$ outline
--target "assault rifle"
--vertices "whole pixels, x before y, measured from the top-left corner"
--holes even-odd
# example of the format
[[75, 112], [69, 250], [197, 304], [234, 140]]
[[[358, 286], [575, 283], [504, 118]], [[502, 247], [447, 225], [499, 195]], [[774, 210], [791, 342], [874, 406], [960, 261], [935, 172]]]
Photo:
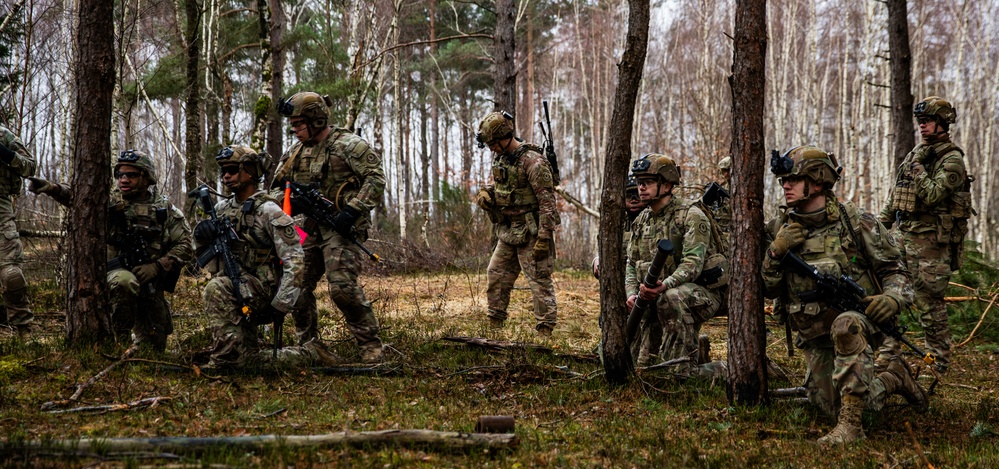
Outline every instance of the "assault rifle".
[[717, 208], [721, 204], [723, 199], [730, 198], [730, 193], [717, 182], [711, 182], [706, 188], [701, 200], [705, 206]]
[[[553, 182], [553, 186], [558, 186], [560, 183], [560, 172], [557, 157], [554, 149], [553, 136], [549, 113], [548, 104], [547, 100], [542, 100], [545, 122], [539, 122], [539, 126], [544, 140], [544, 146], [545, 156], [549, 163], [552, 171]], [[547, 122], [547, 132], [545, 125]]]
[[[643, 284], [648, 288], [655, 288], [659, 277], [661, 275], [669, 256], [673, 254], [674, 248], [672, 242], [667, 239], [660, 239], [657, 244], [657, 251], [647, 272], [643, 280]], [[629, 345], [634, 341], [640, 327], [642, 320], [648, 317], [653, 310], [654, 305], [638, 296], [628, 318], [626, 328]]]
[[[799, 299], [805, 303], [816, 302], [824, 302], [838, 312], [855, 311], [863, 313], [866, 309], [866, 305], [861, 301], [867, 294], [866, 290], [848, 275], [843, 275], [838, 278], [830, 274], [821, 274], [815, 267], [810, 265], [794, 253], [789, 251], [781, 260], [782, 267], [812, 279], [816, 285], [815, 289], [798, 294]], [[905, 328], [897, 325], [894, 320], [888, 323], [875, 325], [885, 334], [903, 343], [922, 358], [927, 365], [935, 363], [935, 358], [932, 354], [926, 353], [912, 343], [904, 336]]]
[[219, 218], [207, 186], [202, 185], [188, 193], [188, 197], [196, 197], [198, 202], [202, 209], [210, 218], [207, 222], [212, 223], [215, 227], [216, 236], [210, 242], [203, 252], [197, 257], [196, 261], [199, 267], [203, 267], [217, 257], [220, 257], [224, 275], [230, 279], [235, 297], [242, 313], [248, 318], [252, 312], [249, 302], [252, 294], [248, 290], [245, 297], [241, 288], [241, 270], [236, 258], [229, 246], [229, 242], [239, 240], [238, 236], [229, 218]]
[[[334, 203], [324, 196], [316, 185], [307, 185], [290, 181], [290, 187], [292, 198], [291, 202], [296, 213], [300, 213], [320, 224], [334, 226], [334, 219], [339, 211]], [[357, 246], [373, 261], [378, 262], [380, 257], [366, 248], [351, 232], [339, 233]]]

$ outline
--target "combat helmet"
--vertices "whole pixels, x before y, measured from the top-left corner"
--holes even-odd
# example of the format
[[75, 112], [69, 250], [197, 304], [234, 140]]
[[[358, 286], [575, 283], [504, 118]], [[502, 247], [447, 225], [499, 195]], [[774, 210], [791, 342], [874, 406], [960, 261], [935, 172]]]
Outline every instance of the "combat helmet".
[[831, 189], [841, 176], [842, 168], [838, 166], [835, 156], [814, 146], [799, 146], [789, 150], [781, 157], [774, 149], [771, 160], [771, 171], [777, 178], [794, 177], [807, 177], [818, 183], [824, 184], [827, 189]]
[[242, 167], [247, 166], [252, 166], [256, 172], [257, 178], [265, 176], [266, 170], [260, 155], [248, 147], [236, 145], [232, 145], [223, 148], [219, 151], [215, 159], [220, 168], [225, 165], [238, 164]]
[[626, 194], [630, 192], [637, 192], [637, 186], [638, 188], [637, 180], [633, 174], [629, 174], [627, 178], [625, 189], [626, 190]]
[[930, 117], [935, 119], [945, 131], [949, 130], [949, 125], [956, 123], [956, 110], [949, 101], [937, 96], [931, 96], [924, 99], [915, 105], [913, 113], [915, 117]]
[[480, 123], [476, 138], [479, 148], [483, 148], [492, 142], [497, 140], [501, 140], [512, 137], [514, 133], [513, 116], [504, 111], [497, 111], [487, 115]]
[[299, 92], [286, 99], [279, 99], [277, 109], [280, 114], [287, 118], [300, 117], [304, 118], [310, 127], [317, 128], [323, 128], [328, 126], [329, 112], [329, 107], [332, 106], [332, 100], [327, 96], [322, 96], [314, 92]]
[[117, 173], [122, 165], [130, 165], [140, 169], [145, 172], [150, 185], [157, 185], [156, 169], [150, 157], [144, 153], [133, 149], [129, 149], [119, 153], [113, 170]]
[[681, 179], [681, 173], [679, 167], [670, 157], [660, 154], [646, 154], [641, 158], [633, 162], [631, 170], [634, 177], [648, 176], [657, 175], [665, 181], [675, 185], [679, 184]]
[[731, 170], [731, 166], [732, 160], [731, 156], [727, 156], [718, 161], [717, 165], [718, 169], [724, 172]]

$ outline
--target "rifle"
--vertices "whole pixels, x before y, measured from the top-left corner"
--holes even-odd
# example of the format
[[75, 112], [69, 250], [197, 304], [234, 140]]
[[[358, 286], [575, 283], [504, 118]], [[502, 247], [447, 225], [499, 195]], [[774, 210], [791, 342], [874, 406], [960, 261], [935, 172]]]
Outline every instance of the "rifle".
[[[657, 244], [657, 251], [650, 266], [643, 280], [643, 284], [648, 288], [655, 288], [657, 281], [663, 270], [668, 257], [673, 254], [674, 248], [671, 241], [667, 239], [660, 239]], [[641, 322], [652, 312], [653, 306], [650, 301], [644, 300], [639, 295], [636, 299], [635, 304], [628, 317], [626, 330], [629, 344], [633, 342], [638, 332]]]
[[[148, 252], [147, 235], [159, 233], [154, 230], [137, 226], [129, 226], [124, 213], [124, 204], [119, 204], [110, 208], [109, 218], [111, 223], [115, 227], [114, 232], [108, 239], [107, 244], [117, 249], [118, 255], [107, 261], [107, 272], [122, 269], [131, 271], [135, 267], [152, 262]], [[171, 272], [165, 272], [163, 276], [154, 280], [161, 289], [173, 293], [179, 277], [179, 268]], [[156, 292], [152, 281], [141, 286], [141, 292], [145, 295], [152, 295]], [[159, 207], [156, 211], [156, 219], [162, 225], [167, 216], [167, 210]]]
[[[334, 226], [334, 220], [338, 211], [335, 203], [323, 196], [316, 185], [306, 185], [288, 180], [292, 198], [292, 204], [296, 211], [317, 222], [329, 226]], [[378, 262], [380, 257], [366, 248], [351, 232], [339, 234], [357, 246], [373, 261]]]
[[[866, 290], [848, 275], [843, 275], [838, 278], [830, 274], [822, 274], [814, 267], [810, 265], [794, 253], [789, 251], [781, 260], [781, 266], [815, 280], [816, 285], [815, 289], [800, 293], [799, 298], [804, 302], [824, 302], [838, 312], [854, 311], [863, 312], [866, 308], [861, 299], [867, 296]], [[925, 352], [905, 338], [904, 333], [906, 329], [898, 326], [894, 320], [888, 323], [874, 325], [887, 335], [903, 343], [922, 358], [928, 366], [936, 361], [933, 355]]]
[[718, 204], [720, 204], [724, 198], [730, 198], [730, 193], [716, 182], [711, 182], [706, 188], [701, 200], [704, 205], [708, 207], [713, 207], [717, 208]]
[[[552, 129], [551, 125], [547, 100], [543, 100], [543, 105], [545, 122], [539, 122], [539, 126], [544, 140], [544, 146], [545, 156], [549, 163], [552, 171], [553, 182], [553, 186], [558, 186], [560, 183], [560, 172], [557, 157], [554, 149]], [[544, 124], [547, 123], [547, 132]]]
[[229, 246], [229, 241], [235, 241], [239, 239], [234, 227], [228, 217], [224, 218], [218, 217], [207, 186], [203, 185], [188, 193], [188, 197], [196, 197], [202, 209], [210, 218], [209, 222], [215, 225], [217, 235], [196, 260], [199, 267], [203, 267], [220, 255], [223, 268], [223, 273], [230, 279], [233, 291], [242, 313], [249, 319], [252, 312], [249, 302], [253, 294], [248, 291], [245, 297], [242, 291], [241, 269]]

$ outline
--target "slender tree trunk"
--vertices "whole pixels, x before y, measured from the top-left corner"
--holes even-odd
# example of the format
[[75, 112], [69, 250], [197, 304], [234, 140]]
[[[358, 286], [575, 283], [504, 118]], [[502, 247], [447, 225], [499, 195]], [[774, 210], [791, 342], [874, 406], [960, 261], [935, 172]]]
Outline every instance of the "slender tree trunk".
[[[185, 184], [189, 191], [197, 186], [197, 179], [202, 170], [202, 144], [200, 98], [201, 83], [199, 77], [201, 46], [200, 26], [202, 14], [202, 8], [198, 0], [185, 0], [185, 13], [187, 18], [186, 33], [186, 42], [187, 46], [186, 65], [187, 94], [186, 99], [186, 126], [185, 131], [186, 151]], [[189, 207], [186, 215], [189, 220], [194, 220], [194, 206], [190, 204], [184, 204]]]
[[621, 256], [621, 246], [623, 241], [625, 180], [632, 151], [630, 146], [636, 101], [646, 59], [650, 18], [650, 0], [629, 0], [629, 16], [625, 48], [618, 66], [618, 85], [615, 93], [604, 170], [604, 184], [601, 196], [601, 208], [599, 250], [602, 274], [600, 278], [601, 315], [604, 317], [602, 335], [604, 362], [607, 380], [614, 385], [626, 382], [634, 371], [625, 328], [627, 314], [625, 302], [623, 260]]
[[759, 271], [762, 260], [763, 213], [765, 161], [764, 127], [765, 65], [767, 42], [766, 17], [766, 0], [736, 0], [736, 8], [733, 65], [730, 80], [733, 101], [732, 116], [732, 202], [733, 206], [732, 239], [741, 241], [733, 244], [731, 254], [731, 271], [728, 302], [729, 308], [729, 401], [741, 404], [756, 404], [766, 399], [767, 393], [765, 326], [763, 316], [762, 284]]
[[[428, 206], [428, 213], [433, 211], [433, 205], [440, 199], [440, 156], [439, 147], [440, 133], [439, 110], [437, 82], [438, 76], [437, 70], [432, 70], [429, 79], [430, 89], [429, 100], [431, 119], [430, 151], [431, 167], [431, 201]], [[431, 56], [436, 56], [437, 51], [436, 36], [436, 8], [437, 0], [429, 0], [430, 38], [431, 42], [430, 49]]]
[[[249, 146], [258, 151], [266, 150], [266, 132], [269, 126], [271, 110], [275, 107], [272, 102], [273, 90], [272, 86], [273, 80], [274, 63], [270, 40], [271, 36], [271, 10], [267, 0], [257, 0], [256, 5], [258, 12], [258, 32], [261, 67], [261, 79], [258, 99], [253, 110], [254, 122], [254, 129]], [[275, 162], [268, 160], [266, 164], [270, 170], [270, 165]]]
[[[283, 33], [287, 20], [280, 0], [268, 0], [271, 11], [270, 39], [271, 53], [273, 64], [273, 69], [271, 73], [271, 102], [274, 103], [283, 94], [284, 78], [283, 71], [286, 61], [286, 56], [283, 41]], [[266, 151], [275, 162], [283, 154], [283, 123], [274, 104], [268, 108], [268, 119]]]
[[495, 5], [497, 18], [494, 36], [494, 49], [493, 56], [495, 63], [494, 86], [494, 110], [501, 111], [507, 111], [516, 117], [516, 78], [517, 74], [515, 59], [515, 17], [517, 10], [517, 4], [515, 0], [497, 0]]
[[893, 140], [893, 169], [898, 168], [907, 154], [915, 145], [914, 127], [912, 121], [913, 96], [911, 90], [911, 80], [912, 58], [910, 49], [907, 16], [907, 0], [886, 0], [888, 11], [888, 28], [891, 74], [891, 113]]
[[66, 238], [68, 247], [67, 264], [68, 287], [66, 332], [68, 344], [76, 346], [111, 338], [110, 311], [106, 281], [106, 269], [107, 209], [109, 201], [110, 167], [108, 163], [110, 148], [112, 97], [115, 78], [113, 3], [101, 0], [80, 0], [79, 5], [79, 20], [76, 42], [75, 88], [77, 92], [74, 117], [73, 174], [72, 183], [74, 194], [70, 211]]

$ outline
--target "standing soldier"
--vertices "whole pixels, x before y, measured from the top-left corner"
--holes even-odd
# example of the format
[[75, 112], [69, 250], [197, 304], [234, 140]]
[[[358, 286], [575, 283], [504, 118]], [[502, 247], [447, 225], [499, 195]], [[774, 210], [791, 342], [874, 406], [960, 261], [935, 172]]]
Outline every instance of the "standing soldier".
[[[771, 168], [782, 184], [788, 211], [767, 223], [767, 232], [771, 240], [762, 264], [762, 272], [767, 298], [780, 297], [789, 314], [788, 320], [797, 332], [796, 346], [804, 351], [807, 369], [805, 386], [810, 401], [830, 416], [838, 416], [838, 425], [818, 442], [842, 444], [864, 437], [861, 419], [862, 409], [880, 410], [889, 394], [901, 394], [919, 412], [926, 411], [926, 394], [912, 377], [907, 364], [900, 356], [893, 357], [883, 372], [875, 375], [872, 347], [877, 347], [884, 337], [876, 325], [890, 323], [911, 300], [912, 292], [907, 272], [895, 240], [871, 213], [862, 213], [850, 202], [839, 202], [832, 189], [841, 172], [832, 156], [815, 147], [801, 146], [773, 159]], [[864, 311], [837, 311], [828, 302], [833, 298], [815, 298], [808, 294], [818, 287], [814, 278], [786, 270], [782, 261], [791, 251], [823, 275], [848, 276], [872, 294], [862, 300], [868, 305]]]
[[551, 335], [557, 321], [557, 306], [553, 284], [551, 279], [554, 249], [553, 234], [560, 221], [555, 202], [552, 170], [541, 147], [519, 141], [514, 135], [513, 117], [504, 112], [492, 112], [481, 121], [476, 138], [480, 148], [488, 147], [493, 153], [492, 171], [494, 184], [481, 189], [477, 195], [476, 204], [489, 213], [495, 235], [498, 239], [487, 269], [487, 287], [488, 315], [491, 326], [501, 328], [508, 316], [507, 309], [514, 284], [520, 272], [524, 272], [534, 296], [536, 331], [545, 338]]
[[[167, 338], [173, 329], [169, 303], [164, 296], [164, 292], [173, 292], [181, 270], [192, 258], [191, 231], [182, 211], [172, 205], [165, 196], [155, 193], [150, 187], [157, 184], [156, 170], [150, 157], [136, 150], [128, 150], [120, 153], [113, 170], [118, 189], [112, 192], [108, 215], [108, 270], [107, 279], [112, 308], [111, 317], [113, 330], [120, 338], [130, 332], [134, 343], [148, 346], [157, 351], [165, 350]], [[29, 191], [48, 194], [61, 204], [68, 206], [72, 192], [68, 184], [54, 184], [44, 179], [30, 178]]]
[[[299, 299], [304, 253], [292, 218], [283, 212], [266, 191], [258, 191], [258, 183], [265, 173], [260, 156], [249, 147], [231, 146], [222, 149], [216, 157], [223, 184], [233, 193], [233, 198], [220, 201], [214, 206], [219, 220], [229, 220], [235, 237], [226, 241], [239, 267], [240, 288], [238, 296], [232, 282], [221, 267], [222, 255], [217, 255], [206, 267], [216, 275], [208, 282], [203, 294], [206, 311], [213, 321], [213, 342], [209, 368], [238, 368], [269, 363], [275, 354], [277, 363], [297, 365], [333, 361], [316, 339], [297, 346], [285, 347], [273, 353], [260, 344], [257, 325], [273, 322], [275, 315], [288, 314]], [[200, 252], [221, 236], [230, 236], [219, 231], [219, 225], [210, 220], [204, 220], [194, 227], [195, 248]]]
[[3, 304], [0, 308], [0, 325], [10, 327], [20, 334], [29, 332], [33, 318], [27, 293], [27, 283], [20, 266], [23, 261], [23, 249], [15, 222], [16, 197], [23, 191], [23, 178], [34, 176], [37, 164], [18, 137], [5, 127], [0, 124], [0, 230], [3, 234], [0, 238], [0, 290], [2, 290]]
[[936, 370], [942, 373], [947, 371], [950, 361], [950, 336], [947, 311], [944, 296], [952, 271], [959, 269], [962, 261], [963, 241], [968, 229], [968, 219], [972, 212], [970, 188], [971, 179], [967, 174], [963, 151], [950, 140], [949, 125], [956, 123], [956, 110], [949, 102], [939, 97], [931, 96], [918, 103], [914, 110], [922, 140], [905, 158], [897, 171], [897, 180], [879, 217], [880, 221], [890, 228], [897, 221], [909, 270], [914, 274], [915, 304], [924, 331], [927, 348], [937, 359]]
[[[713, 234], [714, 226], [706, 213], [696, 205], [687, 205], [674, 198], [673, 191], [681, 182], [680, 168], [670, 157], [658, 154], [648, 154], [633, 163], [632, 172], [637, 180], [640, 198], [647, 203], [647, 207], [634, 222], [629, 243], [626, 273], [626, 287], [629, 309], [633, 309], [637, 297], [653, 302], [666, 335], [664, 350], [668, 358], [691, 357], [691, 362], [678, 374], [682, 377], [707, 372], [706, 376], [717, 371], [695, 366], [708, 358], [699, 356], [698, 333], [702, 324], [716, 314], [720, 308], [727, 280], [722, 274], [727, 272], [726, 261]], [[658, 240], [669, 239], [675, 248], [674, 255], [669, 257], [655, 288], [648, 288], [640, 281], [656, 254]]]
[[309, 218], [305, 228], [310, 234], [303, 245], [305, 254], [302, 293], [292, 312], [299, 344], [318, 338], [318, 314], [315, 289], [324, 272], [328, 281], [331, 299], [344, 315], [348, 329], [352, 332], [362, 352], [362, 360], [369, 363], [381, 361], [383, 354], [378, 322], [358, 280], [366, 256], [350, 239], [355, 238], [361, 243], [367, 239], [370, 222], [369, 212], [375, 208], [382, 198], [385, 184], [381, 158], [363, 139], [348, 130], [329, 126], [329, 98], [313, 92], [300, 92], [279, 103], [278, 112], [289, 119], [291, 129], [298, 141], [282, 157], [274, 176], [275, 189], [281, 190], [285, 180], [305, 184], [316, 184], [323, 195], [335, 203], [339, 210], [331, 227]]

